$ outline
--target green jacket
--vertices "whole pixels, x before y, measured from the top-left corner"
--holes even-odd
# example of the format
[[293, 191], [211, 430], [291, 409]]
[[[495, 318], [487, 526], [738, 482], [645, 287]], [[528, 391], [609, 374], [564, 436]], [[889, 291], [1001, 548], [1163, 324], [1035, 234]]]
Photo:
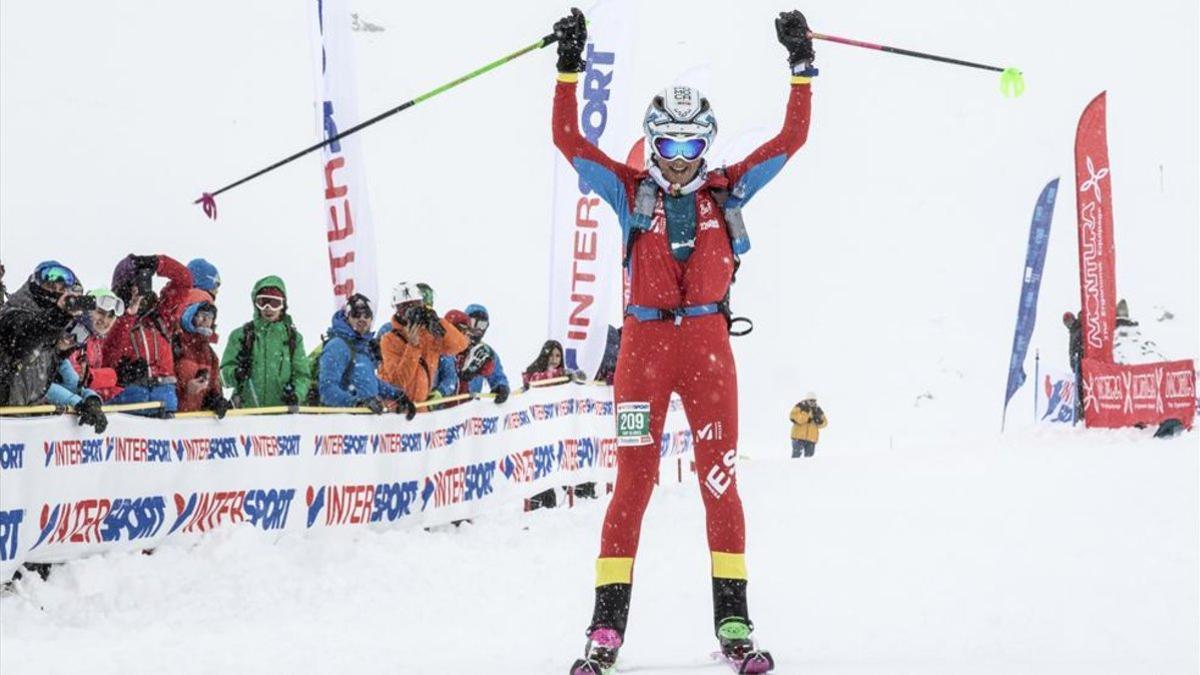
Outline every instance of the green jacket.
[[[293, 325], [292, 318], [285, 313], [281, 320], [268, 323], [254, 307], [254, 319], [249, 323], [234, 330], [229, 337], [221, 363], [221, 374], [224, 382], [233, 385], [240, 407], [263, 407], [284, 405], [282, 398], [285, 386], [290, 382], [294, 387], [298, 400], [303, 404], [311, 384], [310, 364], [300, 333]], [[235, 374], [239, 354], [244, 348], [247, 337], [247, 327], [252, 331], [251, 362], [251, 375], [246, 381], [238, 382]], [[252, 306], [256, 295], [262, 288], [275, 287], [286, 293], [284, 282], [278, 276], [267, 276], [254, 285], [251, 295]], [[293, 344], [289, 355], [289, 334], [291, 332]]]

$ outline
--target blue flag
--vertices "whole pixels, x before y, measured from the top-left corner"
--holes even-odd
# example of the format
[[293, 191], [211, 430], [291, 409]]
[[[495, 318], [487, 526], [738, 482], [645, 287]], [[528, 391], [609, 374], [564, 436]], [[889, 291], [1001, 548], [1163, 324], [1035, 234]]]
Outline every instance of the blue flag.
[[1008, 403], [1016, 391], [1022, 386], [1026, 379], [1023, 365], [1036, 320], [1037, 303], [1059, 179], [1055, 178], [1046, 185], [1037, 202], [1032, 218], [1015, 332], [1014, 336], [1004, 405], [1006, 410]]

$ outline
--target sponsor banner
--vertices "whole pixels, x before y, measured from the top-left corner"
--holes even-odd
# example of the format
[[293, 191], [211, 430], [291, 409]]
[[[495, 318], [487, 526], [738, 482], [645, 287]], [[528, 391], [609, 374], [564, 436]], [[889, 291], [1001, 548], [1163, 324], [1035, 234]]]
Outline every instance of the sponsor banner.
[[[54, 562], [107, 551], [147, 549], [237, 524], [268, 536], [305, 531], [316, 533], [358, 527], [428, 527], [469, 518], [553, 487], [613, 479], [618, 449], [612, 387], [571, 385], [533, 389], [499, 406], [486, 399], [419, 416], [409, 423], [402, 416], [310, 415], [164, 420], [114, 414], [104, 435], [91, 435], [71, 417], [0, 419], [0, 578], [8, 578], [21, 562]], [[663, 458], [674, 460], [692, 450], [692, 435], [682, 410], [672, 405], [661, 442]]]
[[[604, 355], [610, 323], [618, 325], [623, 311], [622, 284], [622, 234], [615, 212], [591, 189], [565, 158], [556, 152], [554, 200], [551, 229], [549, 336], [563, 343], [565, 365], [594, 375]], [[644, 102], [635, 99], [632, 83], [632, 49], [637, 9], [634, 0], [604, 0], [588, 11], [589, 39], [584, 54], [588, 65], [579, 82], [579, 129], [588, 141], [619, 161], [627, 155], [633, 133], [638, 133]]]
[[[358, 135], [354, 135], [322, 147], [324, 209], [330, 270], [335, 304], [340, 308], [353, 293], [362, 293], [378, 304], [374, 230], [369, 208], [364, 162]], [[361, 121], [357, 107], [357, 90], [354, 75], [351, 15], [345, 0], [311, 0], [313, 18], [311, 31], [314, 57], [317, 127], [321, 136], [327, 139]]]
[[1079, 395], [1076, 379], [1073, 373], [1068, 370], [1041, 371], [1040, 391], [1037, 400], [1036, 410], [1037, 422], [1047, 424], [1058, 424], [1063, 423], [1072, 425], [1076, 422], [1077, 406]]
[[1169, 419], [1179, 419], [1188, 429], [1192, 426], [1196, 411], [1195, 368], [1192, 360], [1129, 365], [1108, 363], [1094, 359], [1084, 358], [1082, 365], [1084, 419], [1087, 427], [1124, 427], [1138, 424], [1153, 425]]
[[1024, 363], [1032, 333], [1036, 322], [1037, 304], [1059, 179], [1055, 178], [1046, 185], [1037, 201], [1031, 223], [1016, 326], [1013, 342], [1004, 404], [1006, 408], [1013, 395], [1026, 382]]
[[1102, 92], [1087, 106], [1078, 123], [1075, 145], [1079, 262], [1081, 293], [1080, 323], [1083, 334], [1084, 357], [1113, 363], [1113, 335], [1116, 313], [1115, 258], [1110, 170], [1106, 134], [1106, 94]]

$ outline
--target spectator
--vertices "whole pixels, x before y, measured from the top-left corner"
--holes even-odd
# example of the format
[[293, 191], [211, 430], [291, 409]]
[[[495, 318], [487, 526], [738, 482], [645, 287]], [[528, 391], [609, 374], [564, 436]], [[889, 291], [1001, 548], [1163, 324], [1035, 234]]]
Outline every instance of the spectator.
[[103, 349], [104, 341], [118, 317], [124, 315], [126, 309], [123, 301], [107, 289], [96, 289], [88, 292], [94, 299], [96, 307], [78, 318], [73, 327], [79, 347], [71, 354], [71, 363], [84, 385], [98, 394], [103, 401], [109, 401], [123, 391], [117, 382], [116, 369], [103, 367]]
[[96, 433], [102, 433], [107, 426], [106, 416], [102, 409], [100, 396], [95, 392], [85, 387], [70, 360], [72, 355], [82, 344], [77, 341], [77, 334], [71, 326], [57, 341], [55, 348], [55, 378], [49, 385], [45, 398], [50, 403], [61, 408], [73, 409], [77, 413], [80, 425], [90, 425]]
[[27, 280], [9, 299], [0, 312], [0, 406], [28, 406], [44, 400], [52, 379], [57, 371], [59, 358], [55, 349], [56, 343], [68, 329], [73, 319], [84, 312], [89, 299], [80, 296], [75, 274], [61, 263], [52, 260], [39, 263]]
[[254, 319], [233, 331], [226, 345], [221, 364], [224, 381], [234, 387], [233, 402], [238, 407], [295, 406], [308, 399], [312, 383], [311, 363], [305, 351], [303, 339], [288, 312], [286, 287], [282, 279], [276, 276], [266, 276], [254, 285], [251, 295]]
[[215, 302], [221, 281], [217, 268], [210, 262], [202, 258], [195, 258], [187, 264], [188, 269], [192, 276], [193, 288], [206, 292], [209, 302]]
[[820, 433], [819, 429], [826, 428], [827, 420], [824, 412], [817, 402], [815, 393], [810, 392], [791, 410], [790, 419], [793, 425], [791, 432], [793, 458], [806, 457], [813, 457]]
[[[179, 314], [192, 283], [191, 274], [185, 266], [166, 255], [137, 256], [131, 254], [118, 263], [113, 275], [112, 290], [126, 305], [127, 313], [119, 318], [104, 342], [104, 366], [117, 369], [118, 383], [125, 389], [110, 401], [120, 403], [155, 401], [163, 403], [159, 415], [172, 416], [178, 407], [174, 358], [170, 336], [173, 331], [172, 322]], [[152, 282], [154, 276], [166, 277], [168, 281], [160, 296], [154, 292]]]
[[459, 388], [474, 393], [481, 392], [485, 380], [497, 404], [505, 403], [510, 393], [509, 384], [498, 355], [490, 346], [482, 341], [489, 326], [489, 314], [484, 306], [477, 304], [471, 304], [465, 310], [468, 320], [466, 332], [470, 345], [467, 349], [456, 356], [456, 360], [460, 383]]
[[549, 340], [544, 343], [538, 356], [522, 374], [523, 383], [525, 388], [529, 388], [531, 382], [543, 381], [566, 376], [572, 374], [565, 366], [563, 362], [563, 350], [561, 344], [555, 340]]
[[595, 380], [610, 385], [614, 382], [622, 332], [622, 328], [616, 328], [610, 325], [607, 334], [605, 350], [599, 367], [595, 375]]
[[334, 407], [367, 407], [378, 415], [391, 406], [411, 419], [417, 410], [404, 393], [376, 376], [376, 369], [380, 361], [377, 344], [372, 338], [372, 326], [373, 312], [368, 298], [360, 294], [352, 295], [343, 309], [334, 313], [319, 362], [319, 391], [322, 405]]
[[446, 319], [439, 318], [435, 310], [425, 305], [419, 290], [413, 285], [403, 282], [394, 287], [392, 301], [395, 312], [391, 320], [391, 329], [379, 339], [383, 362], [379, 372], [382, 379], [403, 391], [413, 403], [426, 401], [437, 380], [440, 356], [456, 354], [468, 346], [467, 338]]
[[206, 290], [194, 289], [189, 295], [188, 302], [178, 322], [178, 330], [173, 337], [173, 345], [175, 349], [176, 389], [179, 411], [188, 412], [207, 410], [214, 412], [218, 418], [223, 418], [232, 405], [223, 395], [220, 371], [220, 363], [212, 347], [216, 339], [215, 328], [217, 310]]
[[1068, 311], [1063, 314], [1062, 320], [1069, 333], [1069, 340], [1068, 351], [1070, 367], [1075, 377], [1075, 420], [1082, 419], [1083, 405], [1082, 371], [1081, 366], [1084, 351], [1083, 344], [1081, 321], [1076, 315]]

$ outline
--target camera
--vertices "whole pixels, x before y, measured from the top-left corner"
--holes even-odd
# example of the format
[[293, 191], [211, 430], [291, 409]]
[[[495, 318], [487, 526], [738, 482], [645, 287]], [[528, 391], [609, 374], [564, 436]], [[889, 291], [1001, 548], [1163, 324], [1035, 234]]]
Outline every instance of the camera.
[[405, 310], [403, 318], [406, 324], [423, 327], [435, 336], [440, 337], [445, 336], [445, 331], [436, 312], [432, 309], [421, 305], [413, 305]]

